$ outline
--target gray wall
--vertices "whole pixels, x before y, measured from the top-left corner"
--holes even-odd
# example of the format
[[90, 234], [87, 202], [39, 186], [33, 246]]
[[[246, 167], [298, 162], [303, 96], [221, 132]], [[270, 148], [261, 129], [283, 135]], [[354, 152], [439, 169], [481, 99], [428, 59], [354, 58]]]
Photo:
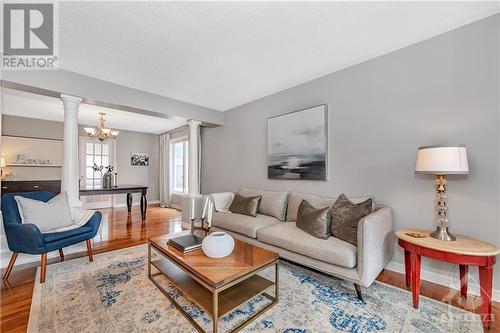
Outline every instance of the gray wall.
[[[158, 190], [159, 135], [121, 130], [116, 140], [116, 159], [118, 171], [118, 182], [122, 184], [137, 184], [149, 186], [148, 193], [148, 200], [151, 202], [159, 199]], [[59, 122], [20, 117], [6, 115], [2, 115], [2, 135], [10, 135], [36, 137], [40, 138], [63, 139], [63, 123]], [[151, 155], [150, 166], [146, 167], [130, 166], [130, 153], [147, 153]], [[60, 179], [60, 169], [51, 170], [50, 178], [46, 176], [46, 170], [34, 170], [39, 168], [31, 168], [32, 175], [32, 179]], [[122, 194], [116, 197], [117, 203], [125, 203], [125, 198]], [[80, 135], [85, 136], [82, 125], [80, 127]], [[138, 200], [138, 196], [134, 196], [134, 201]]]
[[[439, 36], [233, 109], [224, 113], [224, 126], [204, 129], [203, 152], [203, 192], [234, 191], [241, 185], [264, 189], [299, 191], [335, 196], [342, 192], [351, 195], [374, 194], [377, 202], [393, 207], [396, 228], [433, 228], [434, 186], [432, 176], [415, 176], [414, 171], [417, 146], [433, 144], [467, 144], [471, 172], [468, 176], [449, 176], [448, 196], [452, 231], [473, 236], [500, 246], [499, 109], [499, 80], [500, 14], [488, 18]], [[329, 181], [269, 180], [266, 173], [266, 118], [324, 103], [329, 105]], [[459, 273], [457, 268], [424, 259], [424, 268], [451, 276]], [[500, 289], [500, 271], [497, 264], [494, 287]], [[402, 252], [398, 249], [394, 261], [402, 263]], [[474, 270], [471, 275], [477, 282], [477, 275]]]

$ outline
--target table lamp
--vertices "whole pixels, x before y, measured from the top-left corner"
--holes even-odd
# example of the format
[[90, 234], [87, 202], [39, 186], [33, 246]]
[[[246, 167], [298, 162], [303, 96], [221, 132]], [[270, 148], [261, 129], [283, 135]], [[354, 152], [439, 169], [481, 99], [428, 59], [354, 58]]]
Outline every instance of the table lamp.
[[455, 174], [468, 174], [469, 170], [468, 165], [466, 149], [464, 145], [452, 146], [434, 146], [427, 146], [419, 147], [417, 153], [415, 173], [420, 174], [432, 174], [436, 176], [435, 182], [437, 193], [437, 229], [429, 236], [442, 240], [453, 241], [457, 238], [448, 231], [449, 221], [447, 217], [446, 194], [446, 189], [447, 181], [445, 178], [446, 175]]
[[3, 168], [7, 167], [6, 166], [6, 163], [4, 158], [1, 158], [0, 161], [0, 166], [2, 169], [0, 171], [0, 178], [3, 177]]

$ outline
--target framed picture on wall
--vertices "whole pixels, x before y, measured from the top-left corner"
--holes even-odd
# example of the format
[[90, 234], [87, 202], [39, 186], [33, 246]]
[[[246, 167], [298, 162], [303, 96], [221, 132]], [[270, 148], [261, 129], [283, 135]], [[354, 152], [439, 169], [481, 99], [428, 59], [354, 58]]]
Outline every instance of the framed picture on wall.
[[131, 156], [131, 165], [134, 166], [149, 166], [150, 156], [149, 154], [141, 153], [132, 153]]
[[327, 145], [328, 141], [327, 135], [328, 131], [327, 126], [328, 109], [326, 104], [273, 117], [267, 120], [267, 134], [268, 178], [273, 179], [293, 179], [316, 180], [327, 180], [327, 153], [328, 149]]

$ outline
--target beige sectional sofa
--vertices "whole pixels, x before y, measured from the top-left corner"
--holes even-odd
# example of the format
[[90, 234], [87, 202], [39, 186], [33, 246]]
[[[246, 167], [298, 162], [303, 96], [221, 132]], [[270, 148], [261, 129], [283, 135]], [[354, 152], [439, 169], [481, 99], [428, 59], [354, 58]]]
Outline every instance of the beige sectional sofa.
[[[277, 252], [283, 258], [331, 275], [353, 282], [361, 299], [361, 286], [369, 287], [378, 275], [393, 256], [395, 238], [391, 210], [387, 207], [374, 205], [372, 213], [360, 220], [358, 226], [357, 247], [351, 244], [332, 236], [327, 239], [319, 239], [298, 228], [295, 224], [299, 204], [304, 199], [317, 208], [332, 206], [336, 198], [293, 192], [278, 192], [249, 189], [241, 187], [239, 193], [244, 196], [262, 195], [258, 213], [255, 217], [228, 212], [231, 193], [213, 193], [216, 211], [213, 216], [211, 224], [211, 230], [222, 230], [236, 238]], [[370, 197], [357, 197], [350, 199], [354, 202], [361, 202]]]

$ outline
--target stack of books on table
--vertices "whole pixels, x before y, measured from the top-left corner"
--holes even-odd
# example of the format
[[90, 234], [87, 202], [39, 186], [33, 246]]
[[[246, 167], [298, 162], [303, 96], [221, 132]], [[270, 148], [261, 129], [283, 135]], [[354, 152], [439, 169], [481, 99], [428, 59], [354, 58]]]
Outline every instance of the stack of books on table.
[[167, 243], [168, 246], [171, 246], [175, 248], [179, 251], [183, 253], [194, 251], [201, 248], [201, 245], [203, 238], [198, 236], [189, 234], [189, 235], [182, 236], [174, 238], [169, 239]]

